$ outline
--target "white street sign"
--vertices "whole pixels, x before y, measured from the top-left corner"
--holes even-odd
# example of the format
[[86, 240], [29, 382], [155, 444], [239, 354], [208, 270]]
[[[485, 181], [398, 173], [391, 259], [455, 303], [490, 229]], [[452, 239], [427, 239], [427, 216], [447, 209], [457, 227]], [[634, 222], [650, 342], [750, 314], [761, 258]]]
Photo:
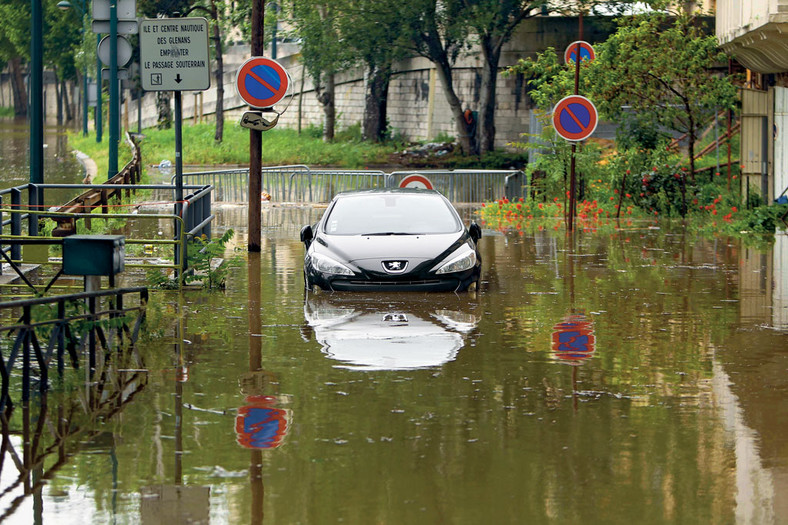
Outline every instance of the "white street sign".
[[[117, 36], [117, 67], [123, 67], [130, 61], [133, 51], [131, 43], [125, 38], [121, 36]], [[110, 49], [111, 45], [110, 36], [108, 35], [101, 39], [97, 48], [97, 54], [102, 63], [107, 66], [110, 66], [111, 58], [111, 53]]]
[[[118, 22], [117, 29], [117, 34], [136, 34], [138, 29], [136, 17], [136, 0], [116, 0], [116, 9]], [[102, 34], [110, 34], [110, 0], [93, 0], [92, 5], [92, 32]]]
[[[117, 34], [138, 34], [138, 24], [136, 20], [119, 20], [117, 27]], [[92, 32], [99, 34], [110, 34], [110, 20], [93, 20], [91, 25], [92, 27]]]
[[[134, 20], [136, 23], [136, 0], [116, 0], [116, 10], [118, 20]], [[104, 20], [109, 21], [110, 17], [110, 0], [93, 0], [92, 5], [92, 18], [95, 20]]]
[[142, 88], [146, 91], [196, 91], [205, 90], [210, 87], [210, 69], [208, 45], [208, 21], [204, 18], [167, 18], [165, 19], [146, 19], [141, 22], [139, 34]]

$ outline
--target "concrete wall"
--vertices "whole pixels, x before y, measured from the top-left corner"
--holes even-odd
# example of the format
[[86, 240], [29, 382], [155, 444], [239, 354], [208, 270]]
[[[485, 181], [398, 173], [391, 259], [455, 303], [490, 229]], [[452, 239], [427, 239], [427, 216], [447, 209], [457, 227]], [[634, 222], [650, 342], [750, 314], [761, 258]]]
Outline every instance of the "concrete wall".
[[[441, 84], [431, 63], [424, 58], [412, 58], [398, 63], [390, 86], [387, 117], [393, 130], [411, 140], [433, 139], [440, 134], [457, 136]], [[578, 38], [578, 18], [550, 16], [525, 20], [503, 51], [500, 65], [503, 69], [552, 45], [560, 54], [570, 42]], [[522, 133], [528, 132], [531, 104], [522, 76], [500, 77], [497, 84], [496, 143], [498, 148], [518, 139]], [[353, 69], [341, 73], [337, 79], [336, 105], [339, 130], [361, 122], [363, 117], [364, 95], [363, 70]], [[464, 107], [479, 110], [481, 56], [477, 51], [460, 57], [454, 71], [454, 85]], [[224, 104], [227, 118], [238, 118], [247, 108], [236, 93], [235, 80], [239, 66], [250, 56], [249, 45], [228, 46], [224, 60], [225, 68], [223, 82], [225, 91]], [[295, 95], [290, 106], [280, 119], [280, 126], [297, 128], [299, 119], [299, 95], [304, 74], [296, 49], [280, 46], [280, 61], [290, 74]], [[212, 87], [197, 97], [191, 92], [182, 92], [183, 116], [188, 123], [194, 118], [213, 118], [216, 99], [215, 78], [212, 76]], [[317, 101], [311, 80], [307, 76], [303, 81], [303, 92], [301, 96], [301, 127], [321, 124], [323, 120], [322, 108]], [[594, 43], [604, 40], [613, 28], [612, 21], [603, 18], [585, 17], [584, 22], [584, 40]], [[137, 101], [124, 89], [122, 124], [128, 129], [136, 131], [138, 119]], [[142, 102], [142, 128], [156, 126], [156, 93], [145, 93]], [[49, 121], [54, 121], [54, 94], [48, 98], [47, 114]], [[5, 81], [1, 89], [7, 89]]]

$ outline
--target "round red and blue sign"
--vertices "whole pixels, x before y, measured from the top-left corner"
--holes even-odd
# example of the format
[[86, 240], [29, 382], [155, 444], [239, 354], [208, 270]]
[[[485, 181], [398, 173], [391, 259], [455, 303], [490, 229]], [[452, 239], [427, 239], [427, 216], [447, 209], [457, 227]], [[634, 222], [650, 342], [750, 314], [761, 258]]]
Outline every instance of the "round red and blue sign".
[[270, 108], [286, 96], [289, 86], [289, 76], [286, 71], [277, 61], [262, 57], [252, 57], [242, 64], [238, 71], [236, 82], [236, 89], [242, 100], [250, 106], [256, 108]]
[[567, 141], [581, 141], [589, 137], [596, 129], [598, 122], [598, 114], [596, 108], [592, 102], [583, 96], [577, 95], [571, 95], [560, 100], [556, 105], [553, 111], [552, 119], [552, 123], [558, 134]]
[[402, 179], [399, 185], [400, 188], [408, 188], [427, 189], [431, 190], [435, 188], [434, 187], [431, 181], [426, 177], [422, 175], [418, 174], [412, 174], [407, 176]]
[[580, 58], [581, 62], [589, 62], [595, 59], [595, 51], [592, 45], [585, 41], [575, 41], [570, 44], [567, 47], [564, 54], [565, 63], [569, 64], [575, 62], [577, 55], [578, 44], [580, 48]]

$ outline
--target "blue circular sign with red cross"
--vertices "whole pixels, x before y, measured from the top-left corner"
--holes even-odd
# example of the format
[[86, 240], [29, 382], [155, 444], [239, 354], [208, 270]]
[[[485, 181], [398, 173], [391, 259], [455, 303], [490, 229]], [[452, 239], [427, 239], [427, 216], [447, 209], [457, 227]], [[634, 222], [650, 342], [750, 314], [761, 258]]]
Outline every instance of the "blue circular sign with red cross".
[[585, 41], [575, 41], [567, 46], [564, 56], [565, 62], [567, 64], [575, 62], [577, 56], [578, 44], [580, 48], [580, 58], [581, 62], [589, 62], [595, 59], [595, 51], [592, 45]]
[[289, 84], [289, 76], [283, 67], [274, 60], [262, 57], [252, 57], [242, 64], [238, 71], [236, 82], [236, 89], [242, 100], [252, 107], [257, 108], [267, 108], [274, 105], [287, 95]]
[[552, 119], [552, 123], [558, 134], [567, 141], [581, 141], [589, 137], [596, 129], [598, 122], [598, 113], [593, 103], [585, 97], [577, 95], [571, 95], [560, 100], [556, 105], [553, 111]]

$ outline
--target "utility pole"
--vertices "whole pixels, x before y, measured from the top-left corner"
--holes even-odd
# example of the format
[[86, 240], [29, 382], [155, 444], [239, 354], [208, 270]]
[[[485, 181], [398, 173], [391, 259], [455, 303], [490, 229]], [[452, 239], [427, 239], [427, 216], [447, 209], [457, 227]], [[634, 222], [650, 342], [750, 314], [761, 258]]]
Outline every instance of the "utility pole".
[[[248, 251], [253, 252], [261, 252], [261, 188], [262, 166], [262, 131], [250, 129], [249, 193], [248, 222]], [[265, 5], [263, 0], [252, 0], [252, 20], [251, 53], [252, 57], [261, 57], [264, 53], [264, 21]]]

